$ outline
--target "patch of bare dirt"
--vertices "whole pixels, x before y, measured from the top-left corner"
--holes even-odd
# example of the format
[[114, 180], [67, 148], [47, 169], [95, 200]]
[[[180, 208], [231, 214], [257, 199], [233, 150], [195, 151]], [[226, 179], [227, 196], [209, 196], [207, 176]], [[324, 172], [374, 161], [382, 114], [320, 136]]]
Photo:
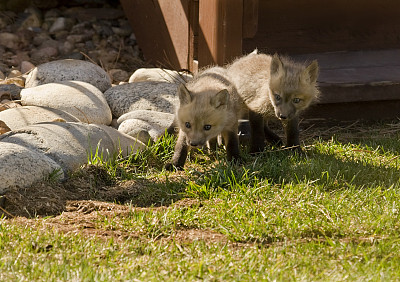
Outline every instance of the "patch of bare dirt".
[[[54, 217], [44, 218], [29, 218], [20, 216], [9, 219], [8, 223], [26, 226], [39, 230], [52, 230], [55, 232], [59, 232], [71, 234], [78, 234], [92, 238], [103, 239], [105, 240], [111, 238], [117, 241], [123, 241], [129, 239], [138, 239], [147, 241], [154, 240], [159, 240], [166, 243], [173, 241], [181, 243], [191, 243], [197, 241], [202, 241], [216, 243], [222, 242], [226, 243], [230, 242], [227, 236], [212, 230], [186, 229], [177, 230], [167, 237], [161, 236], [154, 239], [149, 238], [140, 232], [135, 232], [127, 231], [122, 228], [102, 225], [97, 222], [103, 222], [105, 217], [113, 218], [114, 222], [127, 217], [131, 213], [138, 210], [159, 211], [168, 208], [164, 206], [160, 207], [141, 208], [99, 201], [85, 200], [66, 201], [66, 210], [59, 215]], [[176, 205], [181, 206], [185, 206], [195, 204], [185, 199], [181, 203], [177, 202]]]
[[54, 217], [33, 219], [24, 217], [16, 217], [9, 220], [10, 223], [27, 226], [41, 230], [52, 230], [65, 233], [80, 234], [90, 237], [96, 236], [98, 238], [102, 238], [106, 239], [112, 237], [117, 239], [138, 238], [140, 234], [138, 232], [137, 234], [118, 229], [99, 227], [96, 223], [104, 217], [110, 216], [114, 217], [117, 216], [122, 218], [127, 216], [132, 210], [132, 208], [124, 205], [97, 201], [85, 200], [78, 201], [66, 201], [66, 210], [59, 215]]
[[0, 214], [8, 218], [21, 216], [26, 217], [49, 216], [56, 216], [63, 212], [77, 210], [83, 213], [104, 207], [97, 204], [94, 207], [91, 201], [96, 201], [103, 202], [106, 206], [110, 203], [119, 203], [121, 204], [130, 203], [135, 206], [155, 205], [158, 203], [146, 203], [142, 194], [146, 192], [147, 187], [143, 182], [132, 180], [121, 183], [111, 183], [108, 174], [100, 167], [88, 166], [81, 170], [79, 176], [74, 176], [63, 183], [59, 183], [41, 182], [27, 188], [13, 189], [9, 191], [1, 197], [0, 210]]
[[195, 241], [217, 242], [221, 242], [225, 243], [229, 242], [229, 240], [226, 235], [217, 232], [212, 230], [194, 229], [186, 229], [182, 230], [178, 230], [172, 237], [167, 239], [172, 239], [172, 238], [176, 241], [178, 241], [184, 243], [191, 243]]

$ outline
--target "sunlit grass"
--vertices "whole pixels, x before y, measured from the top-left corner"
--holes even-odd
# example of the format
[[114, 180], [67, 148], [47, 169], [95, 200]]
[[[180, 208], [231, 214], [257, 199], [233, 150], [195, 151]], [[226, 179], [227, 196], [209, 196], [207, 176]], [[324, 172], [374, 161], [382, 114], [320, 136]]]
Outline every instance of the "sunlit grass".
[[[146, 150], [126, 158], [116, 157], [109, 162], [98, 158], [91, 158], [92, 165], [104, 168], [112, 184], [134, 179], [144, 180], [146, 189], [138, 197], [147, 198], [147, 209], [135, 208], [135, 198], [129, 203], [129, 212], [123, 214], [95, 212], [87, 220], [98, 230], [115, 234], [104, 237], [76, 232], [63, 232], [47, 228], [46, 219], [35, 219], [33, 225], [25, 226], [7, 219], [0, 220], [0, 280], [90, 280], [189, 281], [196, 280], [227, 281], [309, 280], [316, 281], [394, 281], [400, 277], [400, 177], [399, 169], [400, 134], [391, 130], [390, 134], [375, 135], [367, 134], [343, 138], [338, 131], [333, 138], [316, 138], [306, 145], [304, 154], [273, 148], [255, 156], [243, 153], [243, 162], [239, 165], [226, 162], [223, 149], [210, 154], [192, 152], [183, 172], [167, 172], [162, 165], [172, 157], [175, 138], [169, 137], [158, 141]], [[209, 235], [191, 237], [190, 232]], [[164, 208], [152, 208], [161, 204]]]

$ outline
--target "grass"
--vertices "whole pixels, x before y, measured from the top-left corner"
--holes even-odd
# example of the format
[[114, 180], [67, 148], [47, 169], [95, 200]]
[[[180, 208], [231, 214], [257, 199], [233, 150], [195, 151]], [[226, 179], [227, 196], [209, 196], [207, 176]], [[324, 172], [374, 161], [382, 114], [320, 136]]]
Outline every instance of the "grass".
[[116, 185], [133, 179], [144, 183], [144, 192], [134, 197], [142, 197], [146, 207], [138, 208], [134, 199], [122, 206], [123, 212], [111, 210], [122, 205], [117, 203], [104, 210], [100, 204], [85, 215], [69, 212], [44, 218], [24, 219], [0, 219], [0, 281], [50, 281], [57, 280], [101, 281], [118, 280], [141, 281], [267, 281], [271, 280], [286, 281], [398, 281], [400, 276], [400, 180], [399, 173], [400, 131], [397, 123], [355, 127], [336, 131], [328, 137], [307, 139], [306, 150], [302, 156], [288, 151], [271, 148], [256, 156], [245, 154], [242, 166], [226, 163], [223, 150], [210, 155], [192, 152], [183, 172], [166, 172], [162, 166], [172, 155], [175, 139], [171, 137], [160, 140], [146, 150], [125, 159], [118, 156], [106, 162], [97, 156], [87, 161], [104, 169], [109, 185]]

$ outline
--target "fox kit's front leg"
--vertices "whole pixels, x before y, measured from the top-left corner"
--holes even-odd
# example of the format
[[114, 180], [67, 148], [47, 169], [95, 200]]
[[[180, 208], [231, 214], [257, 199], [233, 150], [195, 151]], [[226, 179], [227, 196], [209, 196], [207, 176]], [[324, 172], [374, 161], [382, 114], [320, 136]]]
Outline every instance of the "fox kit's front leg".
[[239, 139], [237, 133], [237, 129], [236, 132], [230, 131], [226, 131], [222, 133], [226, 148], [227, 158], [228, 161], [239, 161], [240, 159]]
[[268, 142], [277, 146], [283, 146], [283, 143], [280, 137], [269, 128], [266, 122], [264, 124], [264, 130], [265, 138]]
[[183, 168], [184, 165], [188, 154], [189, 148], [187, 144], [186, 135], [181, 131], [180, 130], [176, 145], [175, 146], [173, 158], [171, 163], [167, 163], [165, 167], [169, 170], [173, 170], [174, 168], [175, 167], [179, 169]]
[[264, 120], [263, 115], [250, 110], [249, 113], [249, 120], [251, 132], [251, 145], [250, 152], [253, 153], [262, 152], [264, 148], [265, 144], [264, 125]]
[[293, 147], [299, 150], [301, 150], [299, 138], [299, 121], [297, 116], [296, 116], [291, 119], [287, 120], [284, 124], [285, 131], [287, 139], [287, 147]]

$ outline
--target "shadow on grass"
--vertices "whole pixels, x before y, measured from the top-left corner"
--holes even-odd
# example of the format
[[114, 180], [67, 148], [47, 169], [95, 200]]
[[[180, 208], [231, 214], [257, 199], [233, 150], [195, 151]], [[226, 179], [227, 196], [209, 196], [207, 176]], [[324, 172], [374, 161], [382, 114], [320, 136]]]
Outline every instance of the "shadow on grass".
[[148, 207], [167, 206], [181, 199], [185, 186], [178, 176], [171, 180], [168, 176], [155, 177], [152, 179], [136, 178], [118, 183], [111, 179], [106, 170], [100, 166], [89, 165], [79, 171], [78, 174], [71, 177], [64, 183], [44, 181], [27, 188], [12, 189], [2, 196], [3, 202], [0, 211], [0, 218], [2, 214], [7, 217], [23, 216], [25, 217], [48, 216], [56, 216], [69, 209], [69, 203], [79, 201], [98, 201], [138, 207]]
[[[288, 150], [281, 150], [270, 152], [266, 151], [256, 156], [245, 155], [244, 165], [233, 165], [222, 162], [205, 169], [204, 173], [198, 173], [192, 185], [193, 195], [203, 198], [210, 198], [217, 197], [221, 191], [243, 190], [245, 187], [282, 185], [290, 183], [297, 184], [307, 184], [318, 185], [321, 189], [328, 191], [352, 187], [356, 189], [377, 188], [388, 188], [392, 186], [400, 185], [399, 175], [400, 171], [400, 161], [398, 152], [393, 156], [386, 147], [377, 144], [375, 148], [370, 147], [365, 151], [358, 145], [353, 148], [338, 149], [334, 152], [324, 151], [315, 147], [303, 154], [298, 154]], [[344, 145], [353, 146], [352, 142]]]

